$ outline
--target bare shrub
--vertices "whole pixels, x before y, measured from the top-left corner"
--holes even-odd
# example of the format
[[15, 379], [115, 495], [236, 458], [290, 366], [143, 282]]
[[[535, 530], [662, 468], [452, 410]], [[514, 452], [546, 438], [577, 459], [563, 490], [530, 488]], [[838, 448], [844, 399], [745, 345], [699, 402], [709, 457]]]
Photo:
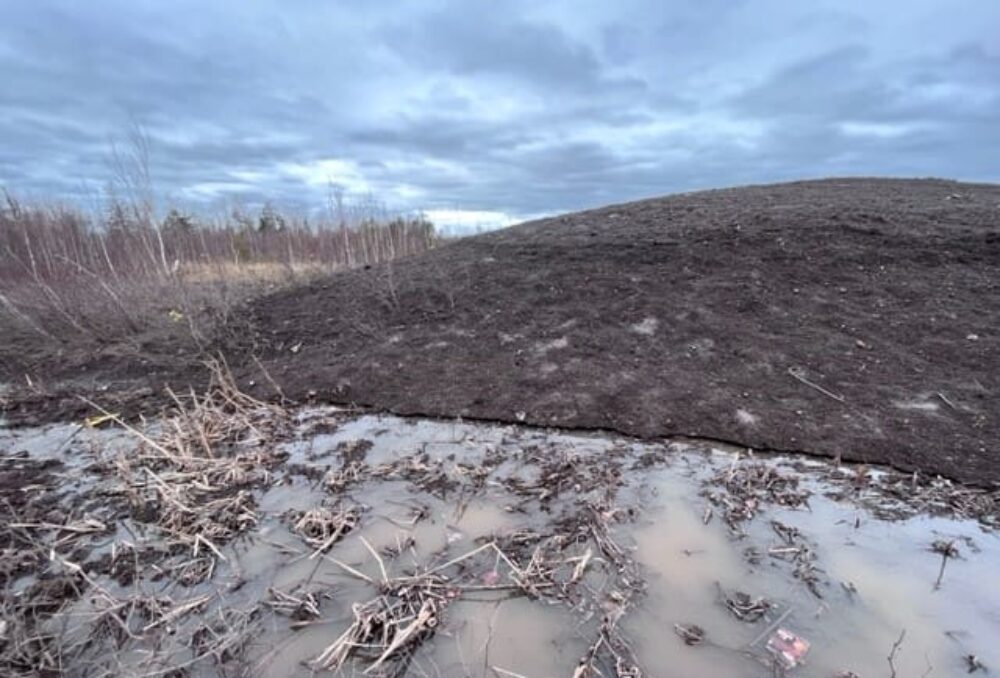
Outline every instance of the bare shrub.
[[341, 211], [321, 222], [282, 213], [267, 204], [255, 218], [237, 210], [224, 219], [208, 222], [174, 208], [162, 221], [155, 221], [141, 187], [130, 187], [129, 203], [113, 198], [104, 214], [97, 219], [73, 207], [54, 204], [24, 204], [7, 192], [0, 213], [0, 330], [31, 335], [48, 344], [140, 342], [147, 333], [180, 333], [201, 347], [217, 321], [225, 322], [236, 303], [261, 289], [304, 279], [351, 266], [374, 264], [425, 251], [438, 242], [433, 226], [421, 218], [388, 217], [374, 208], [368, 213]]

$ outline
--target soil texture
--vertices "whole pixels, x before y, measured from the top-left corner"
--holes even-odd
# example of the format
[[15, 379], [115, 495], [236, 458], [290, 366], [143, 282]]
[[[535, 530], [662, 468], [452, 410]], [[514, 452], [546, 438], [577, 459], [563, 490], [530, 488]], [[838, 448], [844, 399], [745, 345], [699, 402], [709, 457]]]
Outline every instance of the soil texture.
[[[244, 388], [252, 382], [258, 395], [280, 392], [289, 400], [352, 404], [403, 414], [474, 418], [573, 428], [607, 429], [642, 437], [689, 436], [736, 442], [760, 449], [802, 451], [941, 475], [976, 485], [1000, 485], [1000, 186], [933, 180], [837, 179], [699, 192], [613, 206], [537, 221], [455, 242], [388, 265], [347, 271], [320, 281], [255, 299], [238, 315], [240, 326], [220, 328], [218, 346]], [[24, 385], [26, 373], [47, 386], [26, 397], [21, 388], [0, 397], [11, 421], [94, 411], [75, 396], [83, 392], [129, 415], [156, 400], [167, 382], [178, 388], [201, 384], [205, 377], [182, 347], [154, 337], [155, 355], [73, 355], [73, 351], [6, 366], [8, 383]]]
[[603, 428], [644, 437], [683, 435], [735, 441], [758, 448], [808, 451], [863, 462], [878, 462], [981, 484], [1000, 483], [1000, 337], [1000, 187], [933, 180], [852, 179], [815, 181], [702, 192], [613, 206], [537, 221], [457, 242], [389, 266], [348, 272], [314, 284], [259, 299], [250, 306], [259, 357], [269, 376], [248, 366], [262, 392], [277, 384], [287, 397], [364, 405], [403, 414], [456, 416], [578, 428]]

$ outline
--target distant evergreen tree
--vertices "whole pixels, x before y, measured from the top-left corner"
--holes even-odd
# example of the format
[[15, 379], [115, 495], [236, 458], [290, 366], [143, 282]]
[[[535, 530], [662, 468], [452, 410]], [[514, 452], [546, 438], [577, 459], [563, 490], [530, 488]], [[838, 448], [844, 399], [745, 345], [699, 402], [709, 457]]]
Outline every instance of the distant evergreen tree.
[[269, 203], [265, 203], [258, 218], [258, 231], [262, 233], [280, 231], [284, 230], [286, 224], [283, 216]]
[[190, 215], [185, 214], [174, 208], [169, 211], [162, 224], [162, 230], [166, 233], [191, 233], [197, 226], [195, 219]]

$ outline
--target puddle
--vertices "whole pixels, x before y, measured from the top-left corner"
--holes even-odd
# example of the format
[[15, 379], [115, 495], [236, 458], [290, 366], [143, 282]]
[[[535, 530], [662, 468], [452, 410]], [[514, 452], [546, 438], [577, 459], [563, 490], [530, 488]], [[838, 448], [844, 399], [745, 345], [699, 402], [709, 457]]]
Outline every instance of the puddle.
[[[880, 521], [851, 506], [813, 494], [805, 511], [770, 507], [750, 525], [745, 538], [734, 539], [721, 521], [702, 522], [708, 503], [694, 483], [666, 468], [644, 481], [655, 490], [645, 517], [633, 532], [637, 558], [648, 573], [648, 590], [641, 609], [628, 623], [647, 668], [657, 676], [740, 675], [740, 666], [747, 667], [747, 651], [766, 658], [760, 637], [779, 616], [783, 627], [811, 641], [806, 664], [795, 670], [798, 676], [836, 676], [851, 671], [860, 676], [888, 671], [887, 654], [905, 629], [905, 635], [894, 661], [898, 676], [960, 675], [970, 668], [963, 657], [974, 654], [987, 666], [1000, 666], [1000, 653], [993, 639], [1000, 630], [1000, 590], [986, 585], [1000, 560], [1000, 541], [995, 533], [984, 531], [978, 523], [921, 516], [897, 522]], [[766, 556], [752, 564], [743, 551], [754, 544], [764, 553], [783, 544], [769, 524], [770, 519], [798, 529], [812, 542], [822, 574], [821, 599], [791, 575], [785, 561]], [[720, 602], [719, 586], [764, 597], [777, 607], [756, 624], [741, 623]], [[934, 590], [942, 558], [928, 548], [938, 537], [956, 541], [963, 557], [948, 562], [941, 588]], [[706, 643], [690, 649], [673, 631], [674, 624], [696, 624], [707, 631]]]
[[[122, 430], [60, 426], [0, 431], [1, 471], [24, 485], [0, 488], [13, 511], [5, 520], [0, 670], [21, 670], [43, 649], [21, 640], [43, 630], [45, 649], [75, 676], [112, 670], [123, 675], [156, 675], [179, 665], [189, 675], [312, 675], [517, 676], [692, 675], [770, 676], [775, 670], [765, 642], [779, 626], [809, 640], [810, 650], [788, 676], [889, 675], [889, 652], [905, 630], [892, 661], [898, 676], [953, 676], [967, 672], [971, 654], [986, 667], [1000, 667], [1000, 589], [990, 585], [1000, 562], [1000, 540], [983, 523], [908, 510], [900, 520], [883, 520], [885, 507], [906, 504], [898, 492], [881, 498], [877, 474], [860, 479], [820, 462], [775, 457], [759, 460], [685, 444], [645, 444], [613, 436], [556, 433], [527, 428], [365, 416], [315, 408], [297, 413], [291, 432], [272, 445], [238, 443], [231, 454], [280, 453], [217, 475], [213, 462], [164, 460], [142, 467], [149, 452]], [[202, 515], [241, 500], [235, 490], [247, 493], [246, 522], [191, 543], [168, 531], [170, 510]], [[298, 526], [309, 512], [329, 518], [336, 537], [310, 542]], [[937, 540], [957, 548], [936, 588], [943, 556], [930, 547]], [[123, 578], [115, 565], [122, 552], [136, 558], [135, 576]], [[157, 511], [136, 513], [134, 497], [160, 497]], [[46, 599], [40, 589], [70, 579], [74, 590]], [[687, 645], [677, 630], [700, 628], [699, 642]], [[108, 525], [92, 534], [84, 521], [95, 516]], [[37, 612], [42, 599], [53, 608]]]
[[448, 634], [435, 642], [434, 647], [416, 658], [415, 665], [430, 675], [436, 675], [434, 667], [444, 676], [515, 676], [519, 675], [546, 678], [571, 676], [588, 643], [583, 636], [573, 633], [576, 623], [569, 612], [520, 598], [488, 602], [459, 602], [450, 611], [454, 621]]
[[636, 558], [645, 570], [648, 589], [640, 608], [626, 626], [637, 640], [639, 653], [647, 666], [661, 666], [665, 669], [656, 675], [696, 675], [705, 662], [728, 661], [732, 657], [721, 657], [719, 652], [682, 651], [683, 645], [674, 632], [674, 624], [695, 624], [711, 631], [711, 641], [721, 646], [737, 648], [750, 641], [754, 634], [751, 629], [732, 623], [729, 613], [718, 602], [718, 583], [749, 580], [749, 569], [740, 556], [738, 549], [717, 526], [703, 524], [698, 507], [704, 502], [697, 495], [697, 487], [689, 481], [659, 472], [653, 488], [657, 491], [632, 534], [636, 547]]

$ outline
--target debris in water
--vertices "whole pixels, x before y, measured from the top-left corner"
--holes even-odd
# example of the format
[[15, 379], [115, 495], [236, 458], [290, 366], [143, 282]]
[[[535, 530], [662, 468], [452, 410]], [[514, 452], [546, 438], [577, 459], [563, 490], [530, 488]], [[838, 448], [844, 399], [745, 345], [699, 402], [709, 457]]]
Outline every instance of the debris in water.
[[462, 532], [454, 527], [447, 527], [446, 540], [449, 545], [456, 543], [462, 540], [464, 536]]
[[[713, 504], [722, 509], [722, 517], [734, 532], [741, 531], [739, 524], [754, 517], [764, 502], [791, 508], [808, 506], [809, 491], [799, 489], [799, 477], [788, 474], [783, 474], [767, 463], [751, 460], [743, 463], [736, 459], [728, 469], [722, 469], [709, 480], [703, 494]], [[725, 492], [716, 492], [710, 488], [721, 488]]]
[[766, 647], [786, 669], [794, 668], [800, 663], [810, 648], [810, 643], [806, 640], [787, 630], [779, 628], [768, 641]]
[[957, 558], [960, 554], [954, 540], [943, 540], [939, 539], [934, 541], [931, 545], [930, 550], [941, 555], [942, 559], [941, 565], [937, 579], [934, 586], [935, 591], [940, 588], [948, 558]]
[[973, 654], [970, 654], [963, 657], [968, 667], [968, 673], [973, 673], [981, 670], [986, 672], [986, 666], [979, 660], [977, 656]]
[[500, 575], [497, 570], [493, 569], [483, 574], [482, 577], [483, 584], [487, 586], [495, 586], [499, 583], [500, 579]]
[[299, 595], [284, 592], [270, 587], [268, 591], [270, 598], [264, 602], [277, 613], [288, 616], [294, 620], [301, 622], [309, 620], [319, 619], [321, 615], [319, 610], [320, 598], [324, 597], [329, 598], [334, 597], [329, 593], [316, 593], [307, 591]]
[[724, 604], [739, 620], [750, 623], [758, 621], [772, 606], [767, 600], [762, 597], [754, 598], [742, 591], [734, 591], [727, 595], [720, 587]]
[[693, 646], [701, 644], [705, 638], [706, 634], [705, 630], [696, 624], [686, 625], [675, 624], [674, 627], [675, 632], [684, 642], [687, 646]]
[[314, 670], [339, 671], [352, 656], [368, 664], [365, 674], [378, 670], [384, 664], [391, 661], [398, 664], [388, 672], [392, 675], [401, 675], [413, 650], [434, 635], [441, 614], [459, 594], [457, 590], [449, 588], [446, 577], [432, 573], [392, 580], [384, 579], [380, 588], [380, 595], [364, 603], [355, 602], [352, 606], [354, 619], [350, 626], [318, 656], [309, 663]]
[[899, 637], [893, 644], [887, 659], [890, 669], [890, 678], [896, 678], [897, 674], [895, 663], [895, 659], [899, 651], [906, 636], [906, 629], [904, 628], [901, 632]]
[[84, 425], [89, 428], [98, 428], [103, 424], [117, 420], [121, 415], [118, 413], [105, 413], [89, 416], [84, 421]]
[[[239, 394], [220, 367], [217, 386], [203, 397], [178, 396], [176, 407], [145, 424], [38, 430], [39, 452], [0, 452], [0, 675], [56, 674], [68, 665], [86, 667], [89, 674], [163, 675], [179, 666], [193, 675], [290, 674], [311, 659], [313, 668], [355, 675], [471, 675], [473, 663], [501, 675], [641, 676], [667, 665], [683, 675], [758, 675], [739, 663], [760, 660], [781, 676], [795, 665], [818, 676], [921, 675], [924, 663], [983, 673], [996, 664], [993, 590], [954, 586], [932, 597], [909, 594], [926, 586], [899, 562], [898, 553], [921, 549], [947, 560], [978, 552], [973, 523], [932, 530], [922, 521], [888, 527], [879, 522], [918, 514], [977, 518], [984, 527], [1000, 525], [1000, 490], [971, 488], [918, 475], [770, 455], [763, 457], [677, 445], [676, 454], [643, 443], [508, 427], [405, 420], [316, 408], [284, 410]], [[901, 653], [903, 634], [889, 652], [874, 622], [896, 615], [919, 621], [905, 638], [920, 651]], [[971, 581], [987, 580], [997, 544], [984, 538], [983, 557], [962, 562]], [[650, 496], [660, 497], [669, 518], [636, 525]], [[0, 430], [0, 450], [20, 450], [24, 434]], [[665, 634], [671, 627], [681, 642], [701, 650], [680, 653]], [[803, 587], [828, 598], [814, 614]], [[748, 586], [749, 593], [710, 587], [716, 581]], [[813, 636], [818, 652], [806, 655], [810, 645], [787, 628]], [[826, 547], [844, 535], [853, 549]], [[943, 631], [958, 644], [935, 643]], [[72, 446], [59, 442], [76, 430]]]
[[314, 558], [330, 549], [335, 543], [355, 529], [360, 521], [360, 510], [356, 507], [331, 509], [324, 507], [318, 507], [298, 514], [295, 518], [293, 525], [293, 530], [302, 537], [305, 542], [317, 549], [310, 558]]

